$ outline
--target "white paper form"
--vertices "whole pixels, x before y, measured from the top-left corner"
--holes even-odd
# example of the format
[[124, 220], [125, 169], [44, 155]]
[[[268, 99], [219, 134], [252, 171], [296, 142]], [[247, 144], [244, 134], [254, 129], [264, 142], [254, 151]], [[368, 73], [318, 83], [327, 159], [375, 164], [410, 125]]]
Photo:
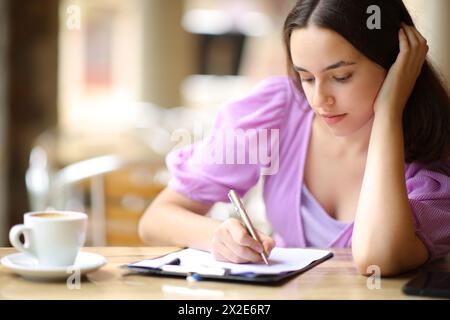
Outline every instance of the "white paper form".
[[265, 265], [263, 262], [256, 264], [238, 264], [216, 261], [212, 255], [208, 252], [189, 248], [175, 252], [159, 258], [139, 261], [128, 265], [131, 267], [136, 267], [159, 268], [171, 262], [175, 259], [180, 259], [179, 264], [181, 266], [196, 268], [196, 267], [207, 268], [225, 268], [229, 270], [229, 274], [242, 274], [246, 273], [263, 274], [280, 274], [286, 272], [299, 270], [307, 266], [313, 262], [322, 258], [328, 255], [330, 251], [315, 249], [293, 248], [274, 248], [269, 257], [269, 265]]

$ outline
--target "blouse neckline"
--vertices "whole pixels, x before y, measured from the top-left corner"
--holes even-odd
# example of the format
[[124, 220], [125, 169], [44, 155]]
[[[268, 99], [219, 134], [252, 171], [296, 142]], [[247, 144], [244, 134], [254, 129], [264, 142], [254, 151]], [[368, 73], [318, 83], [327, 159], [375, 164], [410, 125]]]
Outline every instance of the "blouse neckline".
[[313, 201], [315, 206], [320, 209], [319, 212], [322, 217], [328, 221], [338, 226], [346, 226], [352, 222], [347, 222], [341, 221], [332, 217], [321, 205], [314, 195], [311, 192], [308, 188], [304, 182], [302, 187], [304, 192], [308, 194], [309, 198]]

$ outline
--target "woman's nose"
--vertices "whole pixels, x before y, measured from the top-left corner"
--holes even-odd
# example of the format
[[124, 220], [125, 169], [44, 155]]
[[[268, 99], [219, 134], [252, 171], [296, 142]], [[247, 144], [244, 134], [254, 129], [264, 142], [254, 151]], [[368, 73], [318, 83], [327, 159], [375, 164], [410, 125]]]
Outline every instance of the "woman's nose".
[[323, 86], [318, 85], [315, 87], [313, 100], [314, 108], [328, 108], [334, 104], [335, 100], [331, 93], [326, 90]]

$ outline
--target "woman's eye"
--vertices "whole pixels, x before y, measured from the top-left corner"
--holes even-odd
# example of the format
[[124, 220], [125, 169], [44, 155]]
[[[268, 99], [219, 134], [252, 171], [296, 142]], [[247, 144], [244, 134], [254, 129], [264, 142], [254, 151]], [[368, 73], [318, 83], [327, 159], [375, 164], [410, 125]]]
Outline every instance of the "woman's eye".
[[[348, 80], [352, 77], [352, 74], [348, 74], [348, 75], [341, 77], [333, 77], [336, 81], [340, 82], [344, 82]], [[316, 79], [312, 78], [301, 78], [301, 82], [311, 83], [312, 82]]]
[[341, 82], [343, 82], [351, 78], [352, 74], [349, 74], [343, 77], [334, 77], [335, 80]]

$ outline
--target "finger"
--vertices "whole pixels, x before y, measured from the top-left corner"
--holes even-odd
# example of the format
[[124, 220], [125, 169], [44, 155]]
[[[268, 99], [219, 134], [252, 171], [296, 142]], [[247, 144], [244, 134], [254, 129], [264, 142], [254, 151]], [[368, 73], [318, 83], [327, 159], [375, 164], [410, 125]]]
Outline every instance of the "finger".
[[275, 246], [275, 241], [271, 238], [259, 231], [258, 230], [258, 235], [260, 238], [262, 242], [264, 248], [264, 252], [268, 255], [270, 255], [270, 253], [273, 249]]
[[240, 221], [236, 220], [235, 222], [229, 224], [229, 226], [228, 230], [230, 233], [234, 241], [239, 245], [249, 247], [258, 252], [261, 252], [263, 248], [261, 246], [256, 240], [251, 237], [244, 226]]
[[402, 28], [400, 28], [399, 33], [399, 44], [400, 52], [408, 52], [409, 50], [409, 43], [405, 30]]
[[406, 34], [403, 28], [400, 28], [399, 33], [399, 51], [400, 51], [393, 65], [398, 67], [396, 68], [401, 68], [407, 64], [409, 59], [408, 55], [409, 55], [410, 48]]
[[222, 243], [232, 252], [235, 257], [233, 258], [233, 262], [238, 263], [248, 262], [250, 261], [254, 262], [261, 261], [260, 255], [249, 247], [239, 245], [233, 238], [229, 230], [233, 225], [239, 227], [242, 233], [247, 234], [246, 230], [238, 220], [234, 219], [227, 219], [216, 231], [212, 243], [213, 247], [213, 251], [217, 251], [217, 247], [222, 245]]
[[407, 37], [408, 42], [411, 48], [417, 48], [419, 45], [419, 40], [416, 34], [415, 34], [412, 29], [415, 27], [404, 25], [403, 28]]
[[419, 40], [420, 45], [422, 48], [422, 52], [426, 54], [428, 52], [429, 48], [426, 38], [424, 38], [420, 32], [415, 28], [412, 29], [412, 30], [416, 35]]
[[215, 251], [214, 249], [213, 256], [214, 258], [219, 261], [231, 262], [236, 263], [240, 263], [241, 259], [230, 250], [223, 242], [216, 244]]
[[410, 29], [417, 39], [419, 43], [419, 46], [424, 47], [422, 48], [428, 47], [427, 42], [427, 41], [417, 29], [418, 28], [412, 27]]
[[228, 235], [225, 237], [224, 242], [225, 246], [235, 254], [238, 258], [238, 262], [235, 263], [254, 262], [258, 262], [262, 259], [258, 251], [253, 250], [252, 248], [244, 245], [239, 244], [233, 237], [232, 233], [231, 235], [229, 228], [228, 231]]
[[216, 252], [215, 253], [214, 251], [213, 256], [216, 261], [229, 262], [231, 261], [229, 260], [220, 253]]
[[411, 30], [415, 35], [419, 41], [419, 45], [415, 54], [414, 64], [416, 67], [416, 71], [419, 73], [421, 69], [426, 57], [427, 51], [428, 53], [428, 47], [426, 39], [422, 36], [416, 28], [412, 27]]
[[269, 256], [271, 252], [275, 247], [275, 242], [272, 238], [268, 238], [263, 241], [263, 245], [265, 249], [265, 251]]
[[220, 224], [220, 227], [215, 230], [214, 235], [212, 241], [211, 251], [216, 260], [225, 261], [230, 261], [236, 263], [240, 263], [241, 261], [240, 257], [230, 250], [226, 244], [228, 242], [234, 242], [228, 231], [227, 222]]
[[414, 32], [421, 43], [427, 43], [427, 41], [425, 37], [419, 32], [417, 28], [412, 28], [413, 33]]
[[405, 28], [406, 32], [407, 35], [410, 35], [410, 37], [407, 36], [408, 40], [409, 44], [413, 45], [417, 44], [417, 46], [423, 48], [425, 52], [429, 50], [428, 49], [427, 41], [423, 36], [418, 30], [417, 28], [413, 26], [409, 26], [403, 23], [402, 22], [402, 27]]

